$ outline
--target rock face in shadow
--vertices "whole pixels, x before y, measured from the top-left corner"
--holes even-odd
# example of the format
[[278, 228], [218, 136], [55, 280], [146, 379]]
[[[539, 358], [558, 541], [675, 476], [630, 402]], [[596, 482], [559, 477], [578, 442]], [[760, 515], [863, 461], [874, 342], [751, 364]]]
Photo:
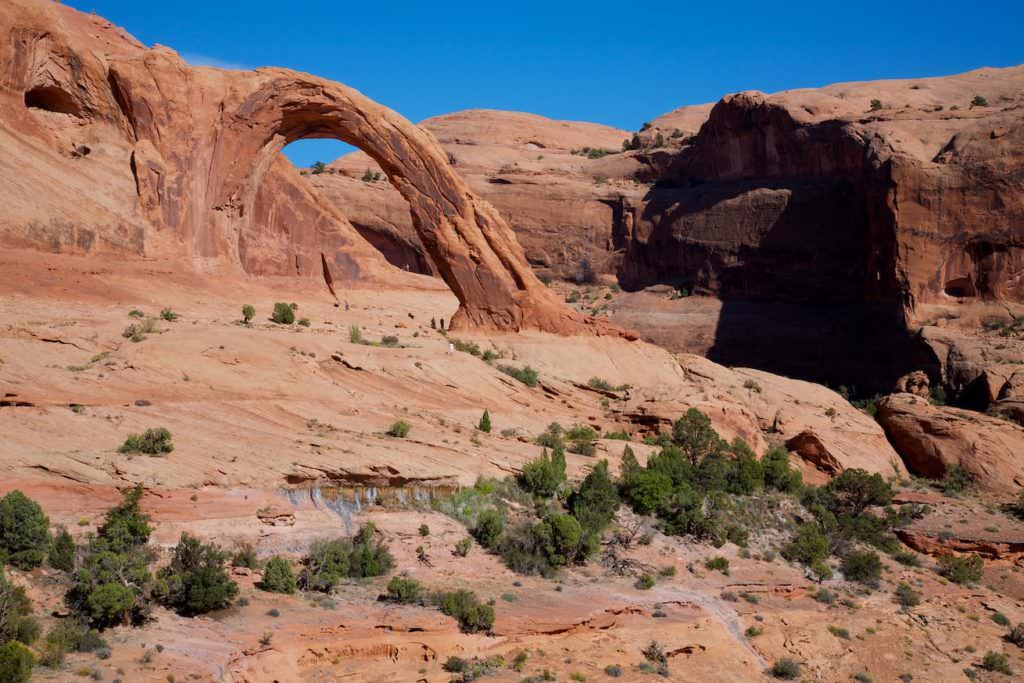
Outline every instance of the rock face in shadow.
[[[133, 184], [136, 198], [116, 211], [131, 218], [126, 242], [142, 254], [184, 257], [201, 267], [239, 266], [252, 272], [314, 272], [319, 251], [331, 253], [334, 267], [352, 277], [384, 265], [336, 209], [316, 198], [278, 155], [285, 144], [303, 138], [333, 137], [366, 150], [409, 205], [416, 234], [440, 275], [462, 303], [453, 323], [493, 329], [514, 330], [528, 327], [557, 332], [598, 330], [558, 300], [533, 274], [515, 237], [495, 209], [474, 195], [456, 174], [434, 138], [389, 109], [340, 84], [284, 69], [237, 71], [190, 67], [169, 48], [145, 49], [107, 23], [55, 5], [28, 0], [18, 0], [6, 7], [0, 19], [0, 32], [11, 37], [0, 46], [6, 109], [14, 110], [12, 128], [50, 141], [58, 156], [64, 147], [79, 165], [75, 193], [89, 194], [90, 144], [75, 144], [74, 137], [104, 136], [122, 165], [111, 164], [123, 194]], [[6, 240], [40, 244], [40, 231], [24, 224], [3, 230]], [[87, 252], [95, 240], [74, 227], [56, 239], [58, 249], [71, 242]], [[103, 227], [100, 238], [119, 229]]]

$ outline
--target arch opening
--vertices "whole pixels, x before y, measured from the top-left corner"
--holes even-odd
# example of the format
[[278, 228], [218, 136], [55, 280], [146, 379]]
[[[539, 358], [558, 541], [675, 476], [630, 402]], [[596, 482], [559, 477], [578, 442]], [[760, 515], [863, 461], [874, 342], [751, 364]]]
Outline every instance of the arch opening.
[[[387, 176], [376, 162], [356, 146], [331, 138], [299, 138], [285, 145], [282, 151], [313, 191], [345, 217], [359, 235], [395, 267], [416, 274], [436, 276], [437, 271], [409, 220], [412, 213], [409, 202], [391, 186]], [[346, 209], [357, 206], [361, 211], [350, 211]]]

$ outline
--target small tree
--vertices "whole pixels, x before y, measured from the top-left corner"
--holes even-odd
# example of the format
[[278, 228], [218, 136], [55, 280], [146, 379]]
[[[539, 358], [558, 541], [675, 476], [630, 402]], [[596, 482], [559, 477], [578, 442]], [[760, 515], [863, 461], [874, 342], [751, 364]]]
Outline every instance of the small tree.
[[74, 570], [75, 556], [76, 551], [74, 541], [70, 534], [65, 528], [61, 527], [54, 539], [49, 552], [48, 560], [51, 567], [67, 572], [71, 572]]
[[263, 577], [259, 586], [263, 591], [290, 594], [296, 592], [296, 578], [291, 563], [285, 558], [278, 555], [268, 560], [264, 569]]
[[419, 582], [411, 578], [400, 576], [394, 576], [390, 580], [387, 586], [387, 591], [388, 599], [394, 602], [405, 604], [416, 603], [419, 599], [421, 588]]
[[877, 99], [872, 99], [870, 102], [870, 111], [877, 111], [882, 110], [883, 106], [881, 101]]
[[707, 416], [692, 407], [680, 418], [673, 425], [672, 435], [673, 441], [682, 451], [694, 469], [707, 456], [719, 453], [722, 449], [722, 441]]
[[845, 577], [849, 580], [867, 584], [874, 584], [881, 578], [883, 566], [877, 552], [869, 551], [850, 551], [842, 558], [841, 569]]
[[255, 316], [255, 310], [253, 306], [249, 304], [245, 304], [242, 308], [243, 321], [248, 325]]
[[475, 594], [467, 590], [458, 590], [440, 596], [439, 605], [441, 612], [456, 619], [463, 633], [472, 633], [482, 631], [488, 631], [492, 628], [494, 620], [494, 610], [492, 606], [481, 603]]
[[504, 529], [504, 516], [496, 509], [490, 508], [482, 511], [478, 515], [476, 524], [472, 531], [474, 537], [481, 546], [490, 549], [495, 549]]
[[971, 107], [984, 107], [988, 106], [987, 99], [979, 95], [975, 95], [971, 102]]
[[326, 164], [318, 159], [312, 164], [311, 169], [311, 173], [315, 175], [322, 174], [326, 169]]
[[274, 308], [272, 314], [271, 319], [274, 323], [281, 324], [290, 325], [295, 322], [295, 310], [287, 303], [279, 302], [274, 304]]
[[972, 554], [964, 556], [947, 555], [939, 557], [939, 573], [943, 576], [957, 584], [966, 585], [974, 584], [981, 580], [983, 574], [984, 562], [980, 556]]
[[196, 538], [184, 532], [173, 552], [171, 563], [159, 571], [153, 593], [158, 601], [186, 616], [201, 614], [228, 606], [238, 591], [238, 586], [228, 575], [225, 569], [226, 554], [213, 544], [203, 544]]
[[37, 503], [26, 496], [19, 490], [13, 490], [0, 500], [0, 565], [6, 562], [23, 569], [29, 569], [39, 566], [43, 561], [50, 546], [49, 520]]
[[492, 428], [491, 421], [489, 413], [487, 409], [485, 409], [481, 417], [478, 425], [478, 429], [483, 432], [490, 433]]

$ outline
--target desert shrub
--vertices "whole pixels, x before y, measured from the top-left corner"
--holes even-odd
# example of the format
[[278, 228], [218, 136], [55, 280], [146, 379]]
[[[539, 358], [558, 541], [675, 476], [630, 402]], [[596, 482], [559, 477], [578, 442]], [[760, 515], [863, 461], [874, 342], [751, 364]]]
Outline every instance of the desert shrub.
[[[303, 327], [310, 327], [311, 325], [311, 321], [307, 318], [300, 318], [297, 322], [297, 324]], [[396, 339], [396, 344], [397, 342], [397, 337]]]
[[121, 453], [140, 453], [150, 455], [160, 455], [172, 452], [174, 448], [171, 433], [165, 427], [147, 429], [143, 434], [130, 434], [118, 450]]
[[897, 587], [895, 593], [896, 600], [902, 607], [907, 608], [919, 605], [921, 598], [921, 594], [913, 590], [910, 585], [904, 582], [900, 582]]
[[490, 433], [492, 428], [491, 420], [489, 413], [487, 409], [485, 409], [479, 421], [477, 428], [481, 431], [486, 433]]
[[28, 645], [32, 644], [38, 637], [40, 628], [39, 624], [32, 615], [32, 608], [31, 603], [24, 589], [10, 584], [3, 575], [0, 567], [0, 645], [9, 641], [15, 641]]
[[870, 111], [877, 111], [882, 110], [883, 106], [881, 101], [877, 99], [872, 99], [870, 102]]
[[623, 483], [623, 495], [630, 503], [632, 508], [639, 514], [650, 514], [662, 508], [672, 494], [673, 484], [672, 479], [664, 473], [650, 469], [642, 469], [628, 475]]
[[352, 539], [343, 538], [315, 541], [303, 561], [303, 570], [299, 573], [298, 584], [302, 589], [329, 592], [344, 578], [362, 578], [383, 575], [390, 571], [394, 563], [393, 559], [385, 543], [375, 538], [375, 527], [367, 522]]
[[430, 528], [426, 523], [422, 523], [419, 527], [418, 532], [421, 537], [426, 537], [430, 535]]
[[573, 515], [579, 522], [585, 536], [590, 538], [584, 541], [593, 545], [595, 536], [599, 535], [615, 516], [620, 503], [617, 489], [608, 472], [608, 464], [605, 459], [596, 464], [582, 481], [578, 490], [569, 497], [569, 508]]
[[419, 582], [411, 578], [396, 575], [392, 577], [387, 585], [387, 593], [388, 599], [394, 602], [405, 604], [410, 604], [418, 602], [421, 590]]
[[883, 566], [880, 558], [876, 552], [868, 550], [862, 551], [853, 550], [844, 555], [841, 562], [841, 569], [845, 577], [850, 580], [866, 584], [874, 584], [881, 578]]
[[769, 450], [762, 460], [764, 475], [764, 483], [766, 487], [787, 493], [796, 494], [802, 487], [802, 476], [800, 472], [791, 468], [789, 462], [789, 455], [784, 448], [775, 447]]
[[476, 523], [472, 531], [474, 537], [481, 546], [490, 549], [496, 548], [504, 528], [504, 517], [500, 511], [493, 508], [482, 510], [477, 517]]
[[250, 569], [257, 569], [260, 563], [255, 549], [251, 543], [243, 543], [232, 556], [230, 564], [234, 567], [242, 567]]
[[655, 578], [649, 574], [645, 573], [638, 578], [634, 584], [634, 587], [641, 590], [650, 590], [655, 584]]
[[775, 678], [785, 680], [796, 680], [800, 675], [800, 667], [794, 660], [787, 658], [782, 658], [775, 662], [768, 672]]
[[595, 376], [590, 378], [587, 383], [589, 387], [602, 391], [613, 391], [613, 386], [607, 381], [601, 378]]
[[847, 628], [839, 627], [833, 625], [829, 625], [828, 630], [830, 633], [838, 638], [846, 640], [850, 640], [850, 634]]
[[1021, 648], [1024, 648], [1024, 621], [1011, 628], [1005, 637], [1007, 641]]
[[392, 424], [386, 433], [389, 436], [397, 438], [406, 438], [411, 430], [411, 426], [407, 421], [399, 420]]
[[516, 379], [522, 383], [530, 387], [536, 387], [538, 383], [538, 374], [536, 370], [529, 366], [519, 368], [507, 365], [499, 365], [498, 369], [505, 374], [510, 376]]
[[267, 561], [264, 570], [262, 580], [259, 586], [262, 590], [278, 593], [290, 594], [296, 592], [296, 577], [290, 561], [280, 556], [274, 556]]
[[596, 453], [596, 447], [594, 443], [590, 441], [574, 441], [569, 444], [568, 448], [569, 452], [589, 457], [594, 457]]
[[0, 565], [7, 563], [22, 569], [29, 569], [39, 566], [43, 561], [50, 546], [49, 520], [37, 503], [26, 496], [19, 490], [13, 490], [0, 499]]
[[186, 616], [201, 614], [228, 606], [238, 591], [237, 584], [229, 577], [225, 567], [227, 556], [217, 545], [203, 543], [187, 533], [183, 533], [173, 552], [170, 564], [158, 571], [154, 588], [154, 597], [162, 604]]
[[973, 477], [968, 471], [958, 464], [954, 464], [948, 468], [943, 479], [938, 484], [945, 494], [958, 494], [967, 490], [973, 484]]
[[920, 561], [917, 555], [911, 552], [903, 550], [899, 550], [892, 554], [892, 558], [897, 562], [905, 566], [916, 567], [920, 566]]
[[51, 567], [67, 572], [72, 572], [74, 568], [76, 550], [74, 541], [67, 529], [61, 527], [58, 532], [54, 537], [48, 555], [48, 561]]
[[971, 106], [978, 107], [984, 107], [988, 106], [987, 99], [979, 95], [975, 95], [971, 102]]
[[534, 527], [533, 532], [537, 538], [549, 565], [553, 567], [560, 567], [570, 564], [575, 561], [581, 552], [582, 530], [578, 521], [571, 515], [563, 513], [550, 513]]
[[441, 612], [456, 619], [462, 632], [467, 633], [484, 632], [488, 631], [493, 627], [494, 617], [494, 610], [492, 606], [480, 602], [475, 593], [467, 590], [457, 590], [452, 592], [442, 594], [438, 599], [438, 604]]
[[455, 554], [461, 557], [466, 557], [473, 545], [473, 538], [468, 536], [459, 540], [455, 545]]
[[543, 450], [539, 458], [525, 464], [522, 472], [518, 479], [520, 486], [526, 491], [540, 497], [549, 498], [554, 495], [566, 480], [566, 463], [563, 448], [557, 444], [549, 457], [547, 449]]
[[836, 594], [824, 588], [822, 588], [815, 593], [814, 598], [817, 602], [830, 605], [835, 603], [836, 599]]
[[763, 634], [763, 628], [755, 626], [749, 626], [745, 631], [745, 636], [748, 638], [753, 638], [759, 636]]
[[381, 339], [381, 345], [387, 347], [395, 347], [399, 345], [399, 338], [394, 335], [384, 335]]
[[1001, 612], [998, 611], [991, 614], [992, 621], [1001, 626], [1009, 626], [1010, 622], [1009, 618]]
[[1008, 657], [1004, 654], [992, 651], [988, 651], [983, 657], [981, 667], [988, 671], [1002, 673], [1006, 675], [1012, 675], [1013, 671], [1010, 665]]
[[350, 343], [360, 344], [363, 343], [362, 330], [358, 325], [351, 325], [349, 328], [349, 339]]
[[707, 559], [704, 564], [706, 569], [713, 571], [719, 571], [728, 576], [729, 570], [729, 566], [730, 564], [728, 559], [722, 556], [717, 556], [712, 558]]
[[166, 307], [161, 310], [160, 314], [160, 318], [166, 321], [171, 322], [178, 320], [180, 316], [169, 307]]
[[292, 325], [295, 321], [295, 313], [293, 308], [288, 303], [280, 302], [276, 302], [270, 319], [275, 323], [279, 324]]
[[247, 324], [254, 318], [255, 314], [255, 308], [249, 304], [245, 304], [242, 308], [243, 321]]
[[605, 667], [604, 672], [606, 675], [612, 678], [617, 678], [622, 676], [623, 670], [621, 666], [617, 665], [609, 665]]
[[10, 641], [0, 646], [0, 681], [7, 683], [29, 683], [36, 661], [33, 652], [19, 642]]
[[979, 582], [983, 576], [984, 562], [980, 556], [972, 554], [964, 556], [946, 555], [939, 558], [939, 573], [951, 581], [961, 585], [968, 585]]
[[521, 574], [539, 574], [543, 576], [552, 576], [555, 570], [548, 561], [543, 539], [536, 534], [534, 525], [527, 522], [522, 522], [506, 529], [499, 539], [496, 550], [506, 565], [512, 570]]
[[535, 443], [543, 447], [552, 449], [560, 447], [564, 447], [564, 430], [560, 424], [556, 422], [551, 422], [543, 433], [542, 433], [535, 439]]
[[821, 531], [817, 524], [808, 522], [800, 525], [793, 540], [782, 549], [782, 554], [787, 560], [800, 562], [805, 565], [810, 566], [816, 562], [824, 560], [829, 554], [828, 540]]

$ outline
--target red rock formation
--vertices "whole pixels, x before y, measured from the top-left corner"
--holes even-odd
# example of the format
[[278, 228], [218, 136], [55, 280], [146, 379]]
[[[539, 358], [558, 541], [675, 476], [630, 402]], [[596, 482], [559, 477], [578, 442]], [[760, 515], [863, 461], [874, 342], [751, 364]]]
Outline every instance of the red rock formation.
[[1019, 456], [1024, 450], [1024, 428], [1007, 421], [960, 409], [930, 405], [926, 399], [910, 394], [894, 394], [879, 401], [877, 417], [890, 441], [910, 472], [921, 476], [941, 478], [954, 466], [962, 467], [979, 487], [993, 491], [1014, 492], [1024, 485], [1024, 464]]
[[[4, 9], [0, 31], [11, 38], [0, 46], [5, 101], [19, 110], [13, 118], [37, 138], [46, 138], [53, 128], [72, 136], [77, 125], [98, 125], [120, 152], [130, 151], [118, 180], [130, 169], [138, 200], [131, 205], [135, 250], [183, 255], [199, 263], [240, 264], [258, 272], [315, 272], [317, 250], [331, 250], [336, 271], [352, 276], [359, 273], [369, 249], [336, 211], [320, 202], [289, 173], [278, 154], [285, 144], [302, 138], [333, 137], [363, 148], [383, 169], [392, 184], [408, 202], [417, 234], [441, 275], [462, 303], [453, 323], [495, 329], [536, 328], [556, 332], [607, 331], [612, 328], [588, 325], [584, 317], [570, 310], [536, 279], [511, 231], [494, 208], [476, 197], [453, 171], [435, 139], [400, 116], [341, 84], [282, 69], [261, 69], [249, 72], [190, 67], [168, 47], [147, 50], [98, 19], [115, 51], [103, 53], [92, 49], [93, 34], [84, 35], [89, 19], [67, 8], [28, 0], [18, 0]], [[57, 127], [25, 110], [39, 109], [61, 119]], [[28, 243], [40, 237], [30, 229], [20, 230]], [[84, 239], [69, 233], [67, 241]], [[269, 179], [274, 194], [264, 189]], [[302, 226], [293, 232], [292, 221]]]

